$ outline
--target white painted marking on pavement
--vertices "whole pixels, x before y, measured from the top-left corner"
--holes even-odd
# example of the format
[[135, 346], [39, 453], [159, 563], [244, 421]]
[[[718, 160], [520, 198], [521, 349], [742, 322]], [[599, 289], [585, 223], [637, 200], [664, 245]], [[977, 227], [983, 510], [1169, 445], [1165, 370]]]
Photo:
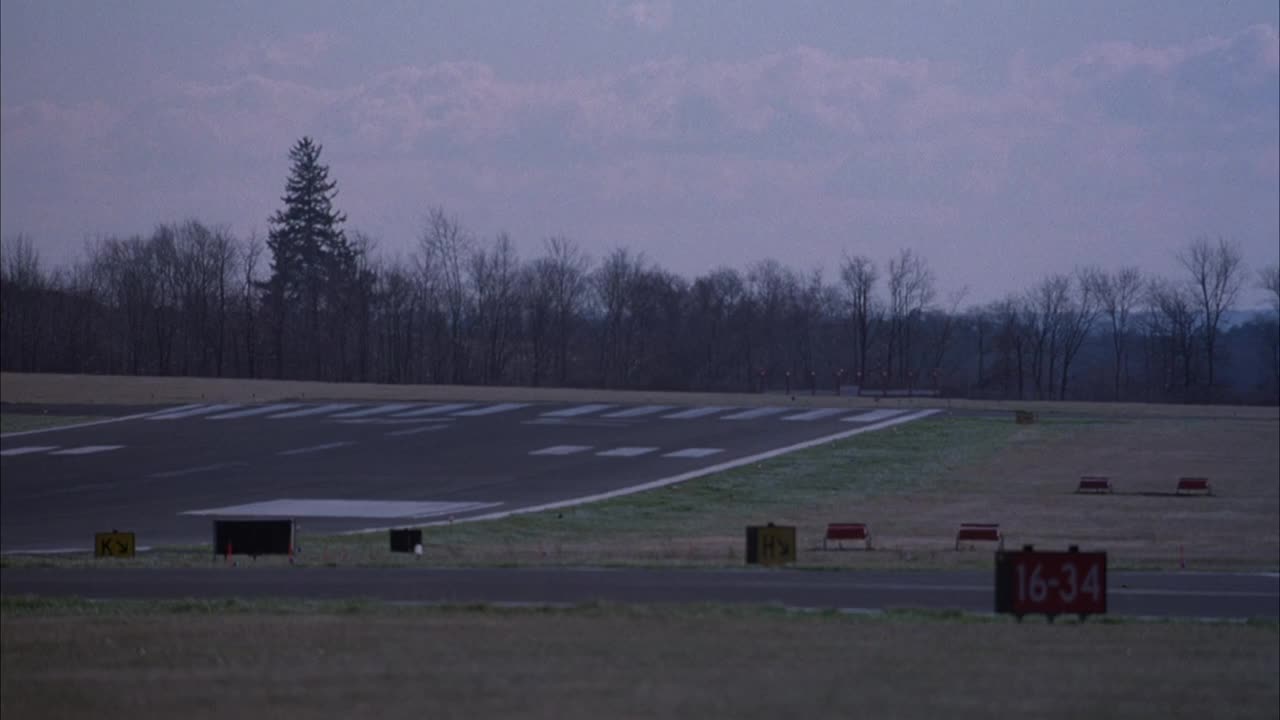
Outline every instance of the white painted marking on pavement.
[[743, 411], [720, 418], [722, 420], [744, 420], [755, 419], [785, 412], [789, 409], [785, 407], [761, 407]]
[[[0, 438], [9, 438], [44, 433], [77, 429], [132, 420], [148, 418], [161, 413], [172, 412], [179, 408], [171, 408], [159, 411], [151, 411], [124, 416], [67, 425], [63, 425], [37, 429], [0, 434]], [[195, 407], [189, 405], [180, 407], [185, 408]]]
[[590, 450], [592, 446], [568, 445], [557, 445], [530, 452], [529, 455], [567, 455]]
[[239, 404], [231, 403], [222, 404], [202, 405], [176, 411], [168, 411], [158, 414], [152, 415], [146, 418], [153, 421], [164, 420], [164, 421], [182, 419], [226, 411], [239, 407]]
[[357, 406], [353, 403], [332, 403], [315, 406], [309, 406], [299, 410], [272, 415], [267, 419], [289, 419], [323, 414], [345, 410]]
[[386, 433], [387, 436], [406, 436], [416, 434], [441, 430], [451, 427], [450, 425], [440, 424], [433, 424], [424, 426], [390, 432]]
[[900, 415], [909, 411], [900, 409], [880, 409], [857, 415], [843, 418], [843, 422], [858, 422], [863, 423], [876, 422]]
[[248, 466], [248, 462], [238, 461], [224, 462], [151, 474], [149, 477], [159, 479], [177, 477], [222, 469], [231, 467]]
[[619, 447], [613, 449], [596, 453], [597, 456], [606, 457], [634, 457], [650, 453], [660, 449], [656, 447]]
[[736, 409], [731, 406], [712, 406], [708, 407], [698, 407], [668, 415], [661, 416], [665, 419], [692, 419], [702, 417], [723, 411]]
[[369, 417], [370, 416], [405, 410], [417, 406], [417, 404], [411, 403], [392, 403], [355, 410], [334, 415], [332, 417], [336, 419], [345, 419]]
[[821, 408], [806, 412], [781, 418], [781, 420], [788, 421], [810, 421], [846, 412], [845, 408]]
[[602, 416], [605, 418], [629, 418], [640, 417], [661, 412], [671, 409], [676, 406], [664, 405], [645, 405], [608, 413]]
[[50, 453], [51, 455], [70, 456], [88, 455], [115, 450], [125, 447], [124, 445], [89, 445], [61, 450]]
[[677, 458], [700, 458], [705, 457], [723, 452], [723, 449], [717, 448], [689, 448], [664, 454], [662, 457]]
[[470, 407], [474, 404], [471, 403], [456, 403], [450, 404], [437, 405], [425, 408], [395, 414], [390, 417], [396, 418], [416, 418], [436, 414], [448, 413]]
[[528, 406], [528, 403], [501, 403], [501, 404], [453, 413], [454, 417], [471, 417], [489, 415], [523, 408]]
[[284, 456], [288, 456], [305, 454], [352, 445], [355, 444], [354, 441], [338, 441], [324, 444], [300, 448], [278, 452], [277, 455]]
[[[935, 409], [926, 409], [872, 425], [868, 425], [748, 456], [653, 481], [602, 493], [505, 511], [463, 518], [459, 522], [487, 521], [512, 516], [585, 504], [659, 488], [742, 466], [812, 447], [928, 417], [942, 411]], [[373, 527], [341, 533], [347, 535], [386, 531], [389, 527]], [[423, 524], [429, 526], [443, 523], [432, 522]]]
[[574, 417], [604, 410], [615, 407], [613, 404], [597, 404], [587, 404], [554, 411], [541, 413], [541, 417], [556, 418]]
[[242, 418], [295, 408], [301, 406], [301, 403], [280, 403], [268, 405], [252, 407], [245, 409], [214, 415], [206, 418], [210, 420], [221, 420]]
[[278, 499], [247, 504], [181, 512], [182, 515], [244, 516], [321, 517], [376, 518], [419, 518], [472, 511], [501, 505], [497, 502], [454, 502], [408, 501], [330, 499]]
[[25, 446], [0, 450], [0, 456], [16, 456], [35, 453], [40, 453], [57, 449], [61, 446]]

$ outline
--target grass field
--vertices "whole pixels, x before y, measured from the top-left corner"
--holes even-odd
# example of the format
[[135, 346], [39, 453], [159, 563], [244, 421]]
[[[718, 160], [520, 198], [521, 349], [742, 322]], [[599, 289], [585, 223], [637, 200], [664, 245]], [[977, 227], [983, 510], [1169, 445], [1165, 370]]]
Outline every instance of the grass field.
[[813, 717], [972, 718], [1002, 717], [1275, 718], [1280, 697], [1280, 635], [1275, 624], [1138, 623], [1044, 624], [917, 614], [873, 616], [797, 615], [764, 608], [606, 606], [567, 610], [468, 608], [393, 608], [355, 603], [292, 609], [265, 605], [181, 603], [24, 608], [22, 601], [7, 600], [0, 615], [0, 715], [6, 718], [336, 717], [739, 718]]

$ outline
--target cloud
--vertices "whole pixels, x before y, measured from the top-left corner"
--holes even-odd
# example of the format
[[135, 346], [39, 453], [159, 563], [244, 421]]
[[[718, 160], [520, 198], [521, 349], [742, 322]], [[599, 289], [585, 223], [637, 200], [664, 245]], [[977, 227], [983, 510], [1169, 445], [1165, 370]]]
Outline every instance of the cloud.
[[666, 30], [672, 21], [673, 9], [671, 0], [637, 0], [624, 4], [611, 6], [609, 15], [612, 22], [629, 24], [639, 29], [654, 32]]
[[260, 71], [276, 69], [312, 69], [318, 66], [323, 58], [339, 43], [335, 34], [324, 32], [311, 32], [263, 40], [250, 44], [242, 44], [231, 47], [223, 55], [220, 65], [225, 69], [233, 72]]

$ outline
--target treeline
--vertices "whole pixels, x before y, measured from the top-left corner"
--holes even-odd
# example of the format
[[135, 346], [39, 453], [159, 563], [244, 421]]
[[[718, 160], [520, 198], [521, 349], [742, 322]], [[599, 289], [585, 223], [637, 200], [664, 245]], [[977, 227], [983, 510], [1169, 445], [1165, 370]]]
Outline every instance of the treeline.
[[[905, 249], [884, 265], [848, 253], [830, 278], [767, 260], [742, 271], [725, 267], [688, 280], [623, 247], [596, 260], [566, 237], [548, 238], [534, 258], [521, 259], [508, 235], [480, 240], [442, 208], [430, 209], [409, 257], [381, 255], [365, 235], [340, 231], [342, 216], [331, 208], [335, 187], [318, 161], [319, 145], [296, 145], [284, 209], [273, 217], [269, 238], [241, 238], [195, 220], [158, 226], [150, 235], [99, 239], [76, 263], [47, 269], [28, 237], [5, 238], [0, 259], [0, 367], [9, 371], [277, 378], [359, 382], [481, 384], [713, 391], [744, 391], [932, 393], [958, 397], [1256, 403], [1280, 403], [1280, 277], [1275, 266], [1249, 273], [1232, 243], [1194, 239], [1178, 255], [1186, 274], [1177, 278], [1146, 277], [1136, 268], [1105, 270], [1090, 266], [1041, 278], [1025, 290], [988, 305], [962, 307], [963, 295], [941, 299], [926, 257]], [[1243, 322], [1226, 322], [1243, 287], [1265, 286], [1275, 306]]]

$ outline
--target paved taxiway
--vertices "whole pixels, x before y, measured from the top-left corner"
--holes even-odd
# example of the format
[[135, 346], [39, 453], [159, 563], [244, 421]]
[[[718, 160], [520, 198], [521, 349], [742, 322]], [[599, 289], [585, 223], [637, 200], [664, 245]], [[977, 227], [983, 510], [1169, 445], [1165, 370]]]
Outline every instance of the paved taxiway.
[[[0, 585], [6, 595], [75, 596], [94, 599], [231, 598], [295, 598], [318, 600], [362, 598], [403, 603], [498, 603], [577, 604], [598, 601], [625, 603], [691, 603], [704, 602], [774, 604], [799, 608], [914, 608], [990, 612], [994, 609], [992, 572], [859, 571], [838, 573], [756, 569], [728, 570], [587, 569], [277, 568], [216, 567], [173, 569], [125, 568], [84, 569], [0, 568]], [[1280, 615], [1280, 577], [1275, 574], [1155, 573], [1112, 571], [1108, 575], [1108, 613], [1129, 616], [1219, 618], [1275, 618]]]
[[[782, 399], [776, 406], [746, 408], [547, 403], [286, 402], [255, 405], [207, 403], [165, 409], [151, 416], [37, 433], [13, 433], [0, 438], [0, 549], [10, 552], [89, 548], [95, 532], [116, 529], [136, 532], [139, 546], [209, 543], [211, 516], [276, 516], [297, 518], [304, 533], [333, 532], [457, 519], [542, 506], [712, 471], [789, 447], [855, 431], [871, 431], [924, 416], [929, 411], [795, 408]], [[117, 413], [139, 413], [139, 408], [118, 408]]]

